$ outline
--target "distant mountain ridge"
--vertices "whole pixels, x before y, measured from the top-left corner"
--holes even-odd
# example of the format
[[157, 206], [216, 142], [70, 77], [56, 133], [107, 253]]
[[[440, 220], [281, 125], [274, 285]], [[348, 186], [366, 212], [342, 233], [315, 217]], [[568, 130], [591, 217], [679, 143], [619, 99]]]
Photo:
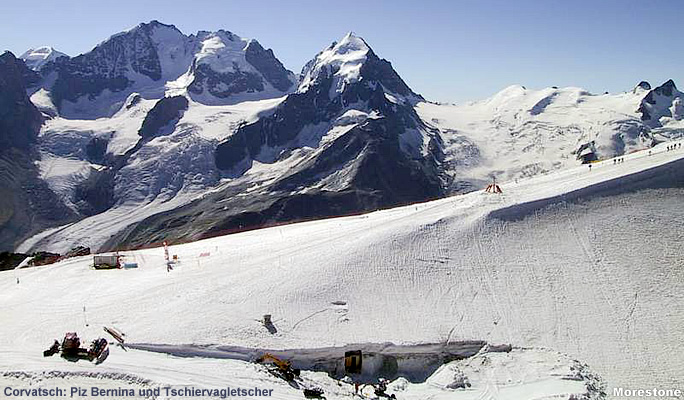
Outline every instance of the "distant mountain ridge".
[[16, 245], [17, 240], [29, 234], [35, 234], [46, 226], [62, 224], [72, 221], [76, 216], [63, 205], [58, 197], [39, 176], [39, 172], [34, 162], [39, 157], [36, 150], [39, 131], [44, 119], [40, 112], [30, 100], [27, 94], [27, 85], [37, 82], [38, 76], [11, 53], [6, 52], [0, 56], [0, 251], [11, 249]]
[[19, 58], [23, 60], [27, 67], [35, 71], [38, 71], [46, 64], [54, 61], [61, 57], [69, 57], [68, 55], [48, 46], [44, 46], [33, 49], [30, 49], [23, 53]]
[[684, 107], [681, 102], [684, 98], [684, 94], [678, 90], [673, 80], [669, 80], [663, 84], [649, 91], [642, 101], [638, 110], [641, 114], [641, 119], [653, 126], [659, 127], [663, 125], [661, 119], [664, 117], [669, 119], [680, 120], [684, 117]]
[[[27, 150], [35, 155], [34, 173], [64, 210], [65, 220], [78, 222], [28, 238], [19, 248], [64, 251], [79, 244], [102, 249], [143, 246], [164, 241], [182, 241], [290, 221], [344, 215], [431, 199], [482, 188], [495, 176], [503, 182], [563, 168], [592, 159], [603, 159], [639, 150], [682, 135], [681, 93], [669, 82], [654, 89], [644, 81], [628, 93], [595, 95], [579, 88], [549, 88], [535, 91], [516, 84], [483, 101], [458, 105], [433, 104], [414, 91], [363, 39], [351, 32], [316, 54], [296, 76], [256, 41], [243, 39], [225, 30], [185, 35], [172, 25], [151, 21], [110, 37], [85, 54], [75, 57], [45, 57], [46, 62], [37, 68], [19, 67], [27, 95], [45, 120]], [[13, 233], [15, 240], [26, 240], [26, 231]], [[59, 225], [50, 221], [38, 224], [36, 229]]]
[[254, 94], [255, 99], [261, 98], [258, 93], [266, 92], [265, 97], [287, 92], [296, 82], [294, 74], [286, 70], [270, 50], [264, 50], [258, 42], [241, 38], [227, 31], [210, 32], [202, 31], [194, 35], [185, 35], [172, 25], [151, 21], [112, 36], [98, 45], [91, 51], [75, 57], [55, 57], [42, 65], [39, 72], [46, 77], [54, 73], [54, 82], [48, 88], [52, 101], [62, 114], [80, 118], [107, 117], [112, 116], [131, 93], [138, 92], [153, 96], [163, 96], [167, 91], [188, 89], [190, 93], [207, 102], [219, 103], [231, 96], [245, 93]]

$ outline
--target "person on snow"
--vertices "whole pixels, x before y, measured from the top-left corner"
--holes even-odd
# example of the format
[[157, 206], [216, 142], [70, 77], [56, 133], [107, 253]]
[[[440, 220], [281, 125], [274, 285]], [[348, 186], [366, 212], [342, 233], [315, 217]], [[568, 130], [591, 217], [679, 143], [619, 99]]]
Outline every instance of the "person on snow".
[[381, 397], [385, 397], [391, 399], [396, 399], [396, 397], [394, 394], [390, 395], [386, 394], [387, 386], [389, 382], [390, 381], [384, 378], [379, 378], [378, 383], [378, 384], [375, 388], [374, 392], [377, 396]]

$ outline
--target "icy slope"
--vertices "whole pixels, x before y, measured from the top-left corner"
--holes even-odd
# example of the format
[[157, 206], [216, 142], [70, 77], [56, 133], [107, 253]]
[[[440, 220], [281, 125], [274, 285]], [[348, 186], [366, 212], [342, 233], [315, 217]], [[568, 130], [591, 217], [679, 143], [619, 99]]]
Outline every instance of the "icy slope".
[[[138, 262], [138, 270], [96, 271], [89, 269], [89, 258], [74, 259], [53, 266], [0, 273], [1, 319], [13, 322], [0, 330], [1, 347], [36, 353], [63, 331], [77, 329], [87, 336], [96, 335], [102, 324], [115, 324], [128, 333], [130, 342], [171, 345], [225, 345], [288, 349], [304, 347], [337, 346], [350, 343], [441, 343], [468, 339], [554, 349], [589, 364], [612, 387], [681, 387], [684, 358], [680, 345], [684, 308], [678, 240], [684, 227], [681, 205], [684, 150], [668, 151], [660, 144], [649, 157], [646, 151], [625, 156], [624, 164], [608, 161], [524, 180], [502, 183], [504, 195], [491, 195], [480, 192], [363, 215], [270, 228], [171, 247], [171, 253], [178, 255], [182, 263], [168, 274], [161, 248], [126, 253], [127, 260]], [[256, 321], [264, 314], [272, 313], [278, 332], [272, 335]], [[90, 328], [83, 328], [84, 305]]]
[[[416, 109], [423, 120], [439, 129], [445, 143], [446, 162], [450, 164], [449, 169], [457, 181], [488, 181], [490, 175], [496, 175], [501, 179], [513, 179], [576, 165], [579, 152], [586, 148], [600, 160], [649, 147], [658, 141], [682, 137], [684, 131], [676, 119], [663, 119], [664, 127], [654, 128], [642, 121], [641, 109], [644, 97], [654, 103], [646, 105], [652, 110], [657, 97], [657, 106], [663, 109], [670, 106], [663, 96], [654, 95], [638, 85], [633, 91], [623, 93], [596, 95], [579, 88], [551, 88], [533, 90], [514, 84], [486, 100], [459, 105], [419, 103]], [[673, 102], [672, 82], [668, 99]]]
[[[75, 242], [97, 249], [112, 236], [129, 225], [155, 214], [171, 210], [208, 193], [222, 185], [213, 161], [212, 150], [216, 143], [239, 124], [254, 118], [260, 113], [266, 112], [282, 100], [277, 99], [241, 103], [231, 106], [207, 106], [192, 102], [176, 125], [176, 129], [167, 135], [143, 142], [138, 132], [145, 117], [156, 101], [137, 98], [134, 94], [114, 117], [91, 120], [72, 120], [59, 117], [47, 121], [40, 133], [40, 149], [43, 157], [38, 163], [43, 179], [75, 210], [89, 210], [81, 192], [89, 176], [110, 168], [107, 163], [115, 165], [115, 160], [134, 150], [114, 179], [111, 197], [103, 200], [111, 201], [111, 208], [84, 218], [76, 223], [47, 231], [33, 237], [20, 246], [20, 251], [27, 251], [33, 246], [64, 252], [72, 248]], [[101, 152], [94, 151], [99, 146]]]

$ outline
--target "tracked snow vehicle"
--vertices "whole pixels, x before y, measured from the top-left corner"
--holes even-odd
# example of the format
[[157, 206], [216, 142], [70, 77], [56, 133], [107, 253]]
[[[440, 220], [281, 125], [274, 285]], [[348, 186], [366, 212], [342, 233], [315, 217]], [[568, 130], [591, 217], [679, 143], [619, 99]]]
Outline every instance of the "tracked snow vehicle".
[[102, 338], [97, 339], [92, 342], [89, 348], [82, 348], [80, 339], [76, 332], [67, 332], [60, 345], [56, 339], [51, 347], [43, 352], [44, 357], [48, 357], [61, 352], [62, 357], [70, 361], [77, 361], [83, 359], [93, 361], [97, 364], [102, 363], [108, 357], [109, 353], [108, 343], [106, 339]]

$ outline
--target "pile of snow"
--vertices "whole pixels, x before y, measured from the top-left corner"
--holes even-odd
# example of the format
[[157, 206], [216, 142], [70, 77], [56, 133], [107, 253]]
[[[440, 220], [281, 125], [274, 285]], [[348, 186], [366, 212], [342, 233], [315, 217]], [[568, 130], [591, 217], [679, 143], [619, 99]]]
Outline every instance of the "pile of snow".
[[[105, 363], [98, 366], [83, 362], [68, 363], [56, 356], [49, 358], [12, 350], [2, 353], [6, 356], [0, 361], [0, 385], [14, 388], [64, 388], [65, 380], [71, 386], [86, 389], [90, 398], [92, 387], [102, 390], [134, 390], [136, 398], [153, 397], [139, 395], [139, 390], [148, 391], [157, 399], [170, 400], [178, 397], [171, 394], [170, 389], [181, 390], [185, 387], [202, 390], [219, 391], [214, 395], [201, 397], [207, 399], [222, 398], [221, 390], [235, 388], [271, 390], [269, 398], [277, 400], [293, 400], [303, 398], [301, 389], [290, 385], [268, 373], [264, 367], [244, 361], [196, 357], [171, 357], [161, 354], [129, 350], [125, 352], [112, 345], [111, 354]], [[412, 383], [400, 377], [389, 385], [387, 392], [403, 400], [423, 400], [427, 398], [438, 400], [489, 398], [498, 392], [500, 398], [512, 399], [551, 398], [568, 398], [584, 395], [589, 399], [599, 398], [595, 392], [587, 389], [587, 380], [576, 380], [573, 370], [577, 363], [558, 353], [540, 349], [532, 349], [504, 354], [481, 354], [472, 359], [452, 362], [437, 372], [425, 383]], [[353, 384], [334, 380], [322, 372], [301, 371], [302, 386], [322, 388], [328, 400], [343, 400], [356, 398]], [[443, 385], [452, 371], [461, 369], [467, 371], [468, 378], [473, 384], [468, 388], [450, 388]], [[365, 398], [377, 399], [369, 385], [359, 391]], [[99, 398], [123, 398], [115, 395]], [[516, 380], [507, 380], [512, 375]], [[80, 398], [76, 392], [73, 398]]]

